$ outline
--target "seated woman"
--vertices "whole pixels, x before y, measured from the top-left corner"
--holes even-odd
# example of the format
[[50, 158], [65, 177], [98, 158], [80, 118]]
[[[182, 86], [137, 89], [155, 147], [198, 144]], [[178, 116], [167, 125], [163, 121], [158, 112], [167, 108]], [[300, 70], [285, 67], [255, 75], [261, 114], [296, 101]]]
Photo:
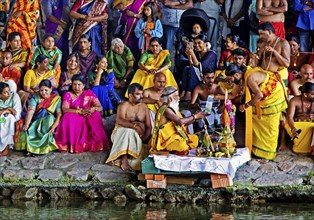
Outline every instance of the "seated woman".
[[111, 115], [117, 111], [117, 106], [120, 104], [121, 100], [117, 93], [115, 92], [114, 87], [114, 73], [111, 71], [113, 70], [107, 71], [107, 60], [105, 56], [104, 56], [102, 57], [101, 57], [97, 65], [95, 70], [88, 73], [88, 82], [90, 87], [99, 99], [102, 106], [103, 110], [105, 116]]
[[55, 137], [59, 150], [74, 153], [80, 153], [88, 151], [95, 151], [108, 150], [109, 148], [110, 142], [106, 134], [100, 113], [102, 110], [101, 104], [95, 94], [90, 90], [84, 90], [85, 84], [85, 76], [78, 74], [72, 77], [72, 91], [65, 93], [63, 97], [62, 110], [64, 114], [56, 131]]
[[123, 42], [120, 38], [116, 38], [112, 40], [111, 44], [111, 48], [107, 53], [108, 69], [113, 69], [114, 74], [115, 76], [114, 83], [114, 87], [117, 88], [126, 88], [129, 84], [133, 76], [134, 72], [133, 67], [135, 58], [134, 57], [131, 51]]
[[35, 64], [36, 64], [35, 61], [38, 55], [43, 54], [47, 57], [48, 57], [49, 64], [48, 68], [49, 70], [53, 70], [56, 78], [56, 81], [59, 82], [61, 71], [60, 62], [61, 64], [62, 58], [62, 54], [61, 50], [57, 47], [56, 48], [55, 43], [54, 36], [51, 34], [45, 34], [43, 37], [42, 41], [42, 45], [39, 45], [35, 50], [32, 59], [30, 63], [31, 68], [34, 68]]
[[166, 86], [171, 86], [178, 87], [173, 75], [169, 69], [171, 65], [170, 55], [168, 50], [162, 50], [161, 43], [161, 39], [156, 37], [152, 37], [150, 41], [150, 50], [143, 53], [139, 61], [139, 68], [136, 72], [130, 84], [134, 83], [138, 83], [143, 86], [143, 89], [149, 88], [154, 86], [153, 79], [155, 74], [161, 72], [166, 75]]
[[222, 51], [222, 53], [219, 62], [219, 69], [225, 69], [229, 62], [230, 63], [234, 63], [234, 58], [232, 52], [234, 50], [238, 48], [240, 48], [246, 52], [247, 56], [245, 58], [245, 62], [244, 60], [245, 65], [248, 65], [249, 61], [249, 52], [246, 48], [246, 46], [244, 42], [242, 41], [238, 35], [228, 34], [226, 37], [226, 43], [225, 41], [226, 50]]
[[29, 55], [29, 50], [25, 50], [22, 48], [21, 41], [22, 35], [18, 32], [12, 32], [8, 35], [7, 40], [8, 38], [8, 44], [6, 49], [2, 49], [1, 54], [1, 58], [3, 53], [6, 50], [11, 51], [12, 55], [12, 62], [9, 66], [10, 69], [16, 69], [20, 72], [20, 76], [23, 76], [22, 71], [24, 71], [26, 66]]
[[305, 53], [300, 53], [299, 48], [300, 50], [300, 42], [298, 37], [294, 36], [292, 36], [289, 42], [291, 50], [290, 57], [290, 63], [288, 69], [288, 81], [289, 83], [293, 80], [299, 77], [301, 68], [303, 65], [308, 63], [309, 59], [309, 55]]
[[57, 88], [57, 84], [55, 76], [53, 71], [48, 69], [49, 62], [47, 57], [45, 55], [42, 54], [38, 55], [35, 61], [35, 65], [34, 69], [31, 69], [27, 71], [24, 77], [24, 91], [20, 89], [19, 94], [21, 98], [22, 104], [24, 107], [30, 95], [34, 93], [39, 92], [39, 85], [42, 80], [47, 79], [51, 81], [53, 89]]
[[17, 141], [15, 147], [16, 150], [26, 150], [28, 153], [28, 155], [33, 154], [45, 154], [58, 149], [53, 135], [55, 130], [59, 123], [62, 114], [61, 109], [61, 100], [60, 96], [56, 94], [52, 94], [52, 84], [49, 80], [45, 79], [40, 82], [39, 87], [39, 92], [33, 95], [29, 102], [27, 114], [25, 120], [22, 120], [17, 123], [17, 130], [19, 130], [16, 136]]
[[48, 69], [49, 61], [47, 56], [43, 54], [39, 54], [41, 55], [38, 55], [35, 61], [35, 65], [34, 68], [27, 71], [24, 77], [24, 91], [32, 93], [38, 92], [39, 90], [39, 85], [42, 80], [47, 79], [51, 81], [53, 89], [58, 87], [58, 83], [57, 82], [53, 71]]
[[214, 71], [216, 68], [217, 60], [217, 56], [215, 52], [211, 50], [207, 50], [206, 43], [207, 40], [205, 35], [197, 35], [194, 39], [194, 49], [188, 45], [186, 49], [186, 54], [188, 58], [189, 56], [189, 61], [191, 65], [184, 68], [182, 79], [182, 92], [179, 97], [183, 100], [191, 100], [191, 94], [196, 86], [202, 83], [203, 79], [203, 74], [205, 73], [205, 69], [207, 70]]
[[19, 97], [17, 93], [11, 92], [8, 84], [3, 82], [0, 82], [0, 157], [8, 155], [10, 147], [12, 150], [13, 148], [14, 142], [15, 126], [15, 122], [19, 120], [21, 115], [22, 108], [21, 106], [21, 102]]
[[74, 53], [72, 53], [67, 59], [66, 63], [66, 67], [67, 71], [62, 72], [61, 75], [59, 85], [59, 91], [60, 95], [62, 95], [69, 90], [72, 82], [71, 79], [74, 75], [82, 73], [80, 71], [80, 63], [78, 54]]
[[87, 73], [95, 67], [95, 59], [97, 56], [95, 52], [91, 50], [91, 39], [88, 35], [84, 34], [80, 36], [79, 41], [79, 50], [77, 53], [79, 57], [80, 62], [80, 66], [81, 74], [85, 75], [83, 76], [86, 77], [87, 77]]
[[306, 82], [300, 87], [301, 95], [299, 96], [295, 96], [289, 101], [287, 119], [288, 123], [286, 123], [285, 127], [287, 132], [293, 139], [293, 147], [292, 149], [295, 153], [310, 154], [314, 155], [313, 138], [314, 125], [313, 121], [314, 115], [314, 84], [311, 82]]

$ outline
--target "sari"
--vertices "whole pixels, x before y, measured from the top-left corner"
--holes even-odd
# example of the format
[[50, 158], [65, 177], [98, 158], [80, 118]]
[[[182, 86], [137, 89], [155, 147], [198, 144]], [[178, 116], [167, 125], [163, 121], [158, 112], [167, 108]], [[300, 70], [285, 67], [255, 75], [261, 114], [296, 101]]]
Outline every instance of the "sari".
[[[104, 150], [108, 150], [109, 148], [110, 142], [106, 133], [104, 127], [101, 116], [99, 112], [95, 112], [88, 116], [84, 116], [80, 114], [76, 113], [71, 113], [69, 112], [64, 114], [60, 121], [59, 126], [57, 127], [55, 136], [56, 142], [60, 151], [68, 151], [72, 153], [80, 153], [88, 151], [92, 151], [92, 152]], [[62, 108], [80, 109], [86, 109], [100, 104], [99, 100], [94, 93], [90, 90], [85, 90], [79, 97], [75, 97], [69, 92], [65, 93], [63, 97], [63, 101]]]
[[[83, 34], [87, 34], [90, 38], [92, 43], [92, 50], [96, 52], [97, 56], [99, 56], [106, 53], [107, 49], [107, 20], [100, 22], [90, 21], [83, 19], [77, 19], [76, 21], [72, 39], [73, 48], [78, 48], [78, 44], [79, 39]], [[107, 13], [106, 10], [107, 2], [102, 0], [95, 0], [88, 2], [83, 1], [85, 0], [76, 0], [71, 10], [76, 12], [94, 17], [95, 16], [99, 16], [103, 14]]]
[[138, 14], [142, 12], [145, 3], [150, 2], [147, 0], [138, 0], [136, 1], [130, 1], [126, 2], [125, 9], [122, 13], [119, 21], [119, 25], [126, 25], [126, 33], [123, 39], [122, 39], [125, 44], [126, 45], [127, 45], [134, 54], [135, 58], [138, 59], [139, 55], [138, 43], [138, 39], [135, 35], [135, 34], [134, 30], [138, 21], [138, 19], [127, 15], [127, 11], [130, 11], [134, 13], [134, 14]]
[[27, 71], [24, 78], [24, 88], [26, 87], [30, 87], [30, 92], [33, 93], [38, 90], [39, 90], [39, 85], [42, 80], [47, 79], [51, 81], [54, 86], [55, 83], [57, 88], [58, 87], [58, 83], [56, 82], [57, 83], [53, 82], [56, 80], [55, 77], [54, 72], [51, 70], [48, 71], [41, 75], [38, 75], [36, 70], [31, 69]]
[[[10, 47], [8, 47], [1, 50], [1, 58], [4, 51], [7, 50], [11, 51], [12, 55], [12, 64], [17, 63], [23, 63], [27, 64], [29, 55], [29, 50], [25, 50], [21, 48], [16, 50], [11, 50]], [[20, 74], [20, 76], [23, 76], [23, 73], [26, 68], [24, 67], [25, 68], [16, 67]]]
[[[42, 45], [41, 45], [36, 48], [31, 61], [30, 62], [30, 68], [32, 68], [33, 69], [36, 63], [35, 62], [36, 59], [38, 55], [42, 54], [48, 57], [49, 64], [48, 68], [49, 70], [53, 70], [54, 69], [54, 65], [58, 63], [59, 64], [61, 64], [62, 58], [62, 52], [58, 47], [54, 46], [52, 50], [48, 52]], [[59, 82], [60, 78], [61, 71], [61, 67], [59, 66], [57, 70], [54, 74], [56, 78], [56, 81]]]
[[48, 131], [55, 121], [55, 114], [61, 111], [61, 99], [59, 95], [53, 94], [48, 98], [40, 102], [40, 98], [38, 94], [36, 94], [29, 100], [29, 109], [35, 109], [35, 112], [28, 130], [26, 132], [22, 130], [24, 119], [20, 120], [17, 124], [17, 128], [15, 150], [25, 150], [28, 152], [35, 154], [45, 154], [58, 149], [52, 132]]
[[14, 143], [15, 125], [16, 121], [20, 120], [22, 110], [21, 101], [17, 93], [11, 93], [10, 97], [5, 101], [3, 102], [0, 98], [0, 109], [9, 108], [9, 107], [15, 109], [17, 113], [15, 116], [11, 114], [3, 115], [0, 116], [0, 151], [3, 151], [8, 145], [12, 150], [13, 148]]
[[10, 16], [7, 26], [7, 36], [11, 33], [17, 31], [22, 35], [21, 42], [23, 50], [24, 49], [29, 49], [31, 55], [32, 53], [32, 42], [36, 37], [36, 33], [37, 21], [39, 17], [39, 0], [16, 0], [14, 6], [13, 4], [13, 9], [12, 14], [13, 14], [18, 11], [22, 11], [24, 13], [20, 15], [20, 16], [16, 18], [12, 16]]
[[78, 52], [77, 54], [79, 55], [80, 63], [80, 68], [81, 74], [83, 74], [86, 78], [89, 71], [95, 68], [95, 61], [97, 56], [95, 52], [91, 50], [89, 54], [85, 56], [81, 55], [82, 54]]
[[1, 72], [2, 76], [6, 81], [11, 79], [15, 82], [18, 87], [19, 85], [21, 74], [20, 70], [16, 68], [12, 69], [9, 68], [9, 66], [7, 66], [3, 68]]
[[90, 87], [95, 94], [99, 100], [103, 108], [104, 115], [106, 116], [111, 115], [117, 112], [117, 108], [118, 106], [121, 102], [121, 100], [117, 93], [115, 92], [114, 87], [114, 74], [112, 71], [108, 73], [109, 72], [103, 72], [101, 76], [100, 82], [98, 86], [93, 86], [94, 82], [96, 78], [96, 73], [92, 71], [90, 71], [88, 75], [88, 81], [90, 85]]
[[42, 1], [42, 6], [44, 10], [46, 15], [45, 28], [45, 33], [50, 33], [54, 35], [55, 41], [55, 45], [59, 48], [61, 49], [64, 54], [64, 57], [68, 57], [69, 53], [69, 42], [68, 40], [69, 30], [68, 28], [64, 29], [59, 25], [51, 21], [48, 17], [52, 15], [53, 16], [62, 21], [68, 24], [72, 23], [71, 22], [69, 14], [70, 14], [70, 0], [44, 0], [46, 1]]
[[[159, 108], [156, 114], [154, 127], [152, 136], [149, 142], [150, 152], [152, 153], [157, 151], [184, 152], [196, 147], [197, 147], [198, 143], [198, 136], [194, 134], [188, 134], [188, 133], [183, 125], [179, 125], [172, 121], [168, 121], [166, 124], [160, 125], [161, 120], [163, 115], [168, 107], [168, 105], [164, 105]], [[182, 118], [181, 114], [178, 116]]]
[[214, 51], [210, 50], [212, 51], [207, 51], [205, 55], [201, 57], [197, 54], [196, 53], [197, 58], [200, 62], [199, 67], [197, 67], [193, 65], [184, 67], [182, 75], [182, 87], [183, 91], [189, 91], [192, 93], [197, 85], [201, 84], [203, 80], [203, 75], [207, 70], [213, 71], [216, 69], [217, 63], [217, 55]]
[[[59, 93], [62, 97], [64, 93], [70, 90], [70, 86], [72, 85], [72, 82], [68, 83], [70, 84], [63, 85], [67, 80], [71, 80], [71, 78], [68, 73], [67, 71], [63, 72], [62, 72], [60, 77], [59, 88]], [[81, 72], [79, 71], [75, 74], [81, 74]]]
[[[131, 67], [133, 68], [135, 58], [134, 57], [130, 49], [125, 45], [124, 46], [124, 50], [122, 55], [119, 55], [112, 50], [110, 50], [108, 51], [106, 56], [108, 64], [108, 69], [113, 69], [114, 74], [116, 79], [120, 82], [123, 80], [128, 68]], [[129, 74], [132, 76], [133, 71]]]
[[[171, 66], [170, 55], [168, 50], [162, 50], [156, 57], [151, 53], [149, 51], [145, 51], [142, 55], [139, 61], [139, 63], [140, 63], [144, 64], [147, 69], [151, 70], [155, 70], [159, 69], [164, 66], [168, 66], [170, 68]], [[138, 69], [135, 74], [130, 84], [134, 83], [138, 83], [142, 85], [144, 90], [145, 89], [155, 86], [154, 85], [153, 79], [155, 74], [151, 74], [143, 70], [139, 69]], [[166, 78], [166, 87], [169, 86], [173, 86], [177, 88], [178, 88], [178, 86], [172, 72], [168, 69], [163, 72], [165, 74]]]

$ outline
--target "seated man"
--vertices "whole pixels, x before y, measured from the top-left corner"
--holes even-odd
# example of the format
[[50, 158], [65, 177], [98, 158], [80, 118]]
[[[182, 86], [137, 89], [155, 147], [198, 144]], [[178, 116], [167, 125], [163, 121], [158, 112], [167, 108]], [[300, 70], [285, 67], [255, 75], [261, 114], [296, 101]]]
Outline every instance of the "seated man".
[[152, 137], [149, 144], [151, 153], [158, 151], [167, 151], [178, 154], [188, 154], [188, 150], [197, 147], [198, 143], [198, 135], [188, 134], [184, 126], [191, 124], [197, 120], [203, 118], [208, 115], [203, 112], [199, 112], [188, 117], [182, 118], [179, 112], [179, 96], [178, 91], [175, 87], [169, 86], [164, 89], [162, 96], [164, 103], [159, 109], [156, 115], [155, 123]]
[[164, 89], [166, 84], [166, 76], [162, 73], [158, 73], [154, 75], [154, 86], [146, 89], [143, 92], [143, 98], [144, 96], [143, 102], [148, 105], [147, 106], [149, 109], [150, 117], [152, 126], [154, 124], [155, 116], [156, 113], [160, 106], [158, 105], [158, 101], [159, 102]]
[[[197, 86], [195, 88], [192, 95], [191, 106], [192, 104], [195, 108], [195, 109], [204, 111], [206, 105], [207, 99], [209, 95], [214, 96], [219, 96], [224, 97], [225, 93], [225, 90], [220, 86], [214, 83], [214, 72], [208, 70], [203, 74], [203, 79], [204, 83]], [[222, 103], [219, 99], [215, 99], [209, 116], [206, 117], [207, 123], [208, 121], [209, 128], [213, 129], [220, 128], [221, 126], [220, 119], [221, 113], [222, 112], [218, 110]], [[202, 122], [203, 121], [199, 121], [199, 127], [203, 127], [204, 126]], [[195, 102], [198, 100], [199, 103]]]
[[294, 79], [295, 80], [291, 81], [290, 86], [292, 94], [290, 95], [297, 96], [301, 95], [301, 91], [298, 89], [306, 82], [313, 82], [313, 70], [312, 66], [308, 64], [304, 64], [301, 68], [300, 73], [300, 78]]
[[129, 99], [118, 106], [116, 121], [116, 126], [111, 136], [113, 144], [111, 151], [106, 163], [112, 163], [113, 165], [120, 166], [122, 170], [140, 170], [140, 163], [142, 159], [144, 159], [145, 150], [141, 143], [147, 141], [151, 133], [151, 126], [149, 114], [149, 111], [146, 105], [142, 103], [143, 97], [143, 87], [137, 83], [129, 85], [128, 91]]
[[11, 65], [13, 61], [12, 56], [12, 52], [8, 50], [7, 50], [2, 53], [2, 57], [1, 61], [2, 67], [1, 73], [3, 78], [6, 80], [10, 80], [10, 79], [14, 81], [17, 86], [19, 86], [20, 79], [21, 73], [19, 69], [12, 67], [14, 68], [10, 68], [10, 64]]
[[299, 88], [302, 95], [293, 97], [290, 101], [288, 107], [288, 112], [287, 119], [288, 123], [285, 127], [289, 135], [294, 139], [293, 144], [293, 151], [297, 153], [310, 153], [314, 154], [314, 147], [313, 149], [314, 144], [313, 133], [314, 125], [313, 121], [314, 117], [314, 106], [313, 108], [314, 100], [314, 84], [310, 82], [305, 82], [303, 86]]

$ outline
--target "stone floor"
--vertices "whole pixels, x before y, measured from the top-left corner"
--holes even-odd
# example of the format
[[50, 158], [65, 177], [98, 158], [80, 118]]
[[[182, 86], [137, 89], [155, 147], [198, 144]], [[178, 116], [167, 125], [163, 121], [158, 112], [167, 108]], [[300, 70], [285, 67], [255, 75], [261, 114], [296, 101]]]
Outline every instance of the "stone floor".
[[[8, 157], [0, 157], [0, 185], [22, 181], [34, 181], [38, 184], [53, 183], [60, 183], [64, 184], [76, 182], [81, 184], [108, 183], [114, 183], [123, 184], [129, 182], [134, 182], [137, 178], [137, 172], [123, 172], [120, 168], [106, 165], [104, 164], [105, 160], [108, 156], [108, 152], [90, 152], [78, 154], [73, 154], [56, 152], [52, 152], [46, 155], [31, 157], [27, 157], [24, 152], [17, 152], [11, 151]], [[301, 185], [314, 185], [313, 170], [314, 163], [312, 157], [302, 156], [294, 154], [289, 150], [279, 152], [274, 161], [263, 162], [254, 158], [246, 164], [239, 168], [234, 179], [234, 185], [238, 186], [241, 185], [258, 187], [263, 186]], [[202, 185], [209, 185], [209, 180], [200, 178], [196, 183]]]

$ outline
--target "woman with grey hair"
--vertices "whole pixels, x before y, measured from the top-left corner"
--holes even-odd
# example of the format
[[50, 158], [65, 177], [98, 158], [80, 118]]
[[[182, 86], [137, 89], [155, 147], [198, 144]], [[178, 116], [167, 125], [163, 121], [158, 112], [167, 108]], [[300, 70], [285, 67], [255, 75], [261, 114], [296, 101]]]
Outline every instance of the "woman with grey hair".
[[114, 87], [117, 88], [126, 88], [132, 78], [134, 73], [133, 69], [134, 61], [135, 60], [133, 55], [130, 49], [124, 44], [120, 38], [116, 38], [112, 40], [111, 44], [111, 48], [107, 53], [106, 58], [107, 56], [108, 68], [109, 69], [113, 69], [113, 70], [115, 77]]

